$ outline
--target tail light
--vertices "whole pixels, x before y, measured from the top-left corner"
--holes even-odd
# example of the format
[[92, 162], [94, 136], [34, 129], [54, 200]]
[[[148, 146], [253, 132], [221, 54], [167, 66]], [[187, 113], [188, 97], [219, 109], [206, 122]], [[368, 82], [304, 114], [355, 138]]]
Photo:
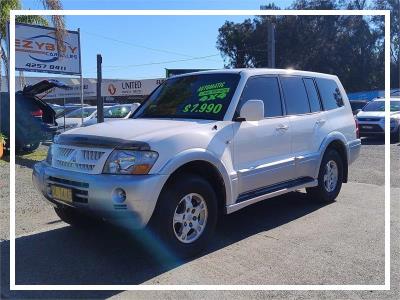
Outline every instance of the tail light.
[[32, 116], [37, 117], [42, 117], [43, 113], [41, 109], [37, 109], [39, 110], [32, 111], [31, 114]]
[[357, 118], [355, 118], [356, 133], [356, 137], [359, 138], [360, 137], [359, 130], [359, 124]]

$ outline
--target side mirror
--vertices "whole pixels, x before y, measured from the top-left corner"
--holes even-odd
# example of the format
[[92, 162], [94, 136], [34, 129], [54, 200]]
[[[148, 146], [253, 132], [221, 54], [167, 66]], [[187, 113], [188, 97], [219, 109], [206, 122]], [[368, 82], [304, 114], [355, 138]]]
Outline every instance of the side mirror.
[[240, 111], [240, 116], [238, 117], [242, 120], [251, 121], [258, 121], [264, 119], [264, 102], [261, 100], [247, 100], [249, 101], [245, 102]]

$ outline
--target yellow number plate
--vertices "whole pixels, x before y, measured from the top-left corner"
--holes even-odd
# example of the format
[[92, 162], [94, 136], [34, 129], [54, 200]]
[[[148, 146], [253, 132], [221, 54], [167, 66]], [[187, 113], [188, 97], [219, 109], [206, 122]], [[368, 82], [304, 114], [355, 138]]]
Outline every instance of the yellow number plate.
[[72, 190], [70, 189], [52, 185], [51, 187], [52, 197], [58, 200], [64, 201], [70, 203], [72, 203]]

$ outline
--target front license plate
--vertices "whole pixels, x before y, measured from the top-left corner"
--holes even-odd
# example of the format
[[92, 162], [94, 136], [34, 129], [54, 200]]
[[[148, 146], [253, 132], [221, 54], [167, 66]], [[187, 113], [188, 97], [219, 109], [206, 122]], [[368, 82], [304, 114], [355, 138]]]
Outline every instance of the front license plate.
[[52, 197], [58, 200], [64, 201], [65, 202], [72, 203], [72, 190], [70, 189], [52, 185], [51, 188]]
[[373, 129], [373, 126], [363, 125], [362, 127], [366, 129]]

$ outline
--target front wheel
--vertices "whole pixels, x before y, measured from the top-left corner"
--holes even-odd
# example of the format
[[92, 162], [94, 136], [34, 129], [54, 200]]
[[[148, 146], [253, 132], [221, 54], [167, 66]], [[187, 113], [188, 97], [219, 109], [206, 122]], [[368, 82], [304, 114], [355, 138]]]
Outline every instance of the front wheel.
[[214, 191], [211, 185], [204, 179], [198, 176], [190, 174], [186, 174], [175, 179], [164, 188], [158, 200], [156, 209], [149, 225], [171, 251], [182, 258], [193, 256], [205, 248], [214, 231], [217, 219], [217, 199]]
[[338, 152], [334, 149], [328, 149], [323, 158], [321, 164], [318, 177], [318, 186], [306, 189], [308, 194], [310, 195], [312, 199], [321, 202], [330, 202], [334, 201], [340, 192], [343, 180], [343, 161], [341, 157]]

